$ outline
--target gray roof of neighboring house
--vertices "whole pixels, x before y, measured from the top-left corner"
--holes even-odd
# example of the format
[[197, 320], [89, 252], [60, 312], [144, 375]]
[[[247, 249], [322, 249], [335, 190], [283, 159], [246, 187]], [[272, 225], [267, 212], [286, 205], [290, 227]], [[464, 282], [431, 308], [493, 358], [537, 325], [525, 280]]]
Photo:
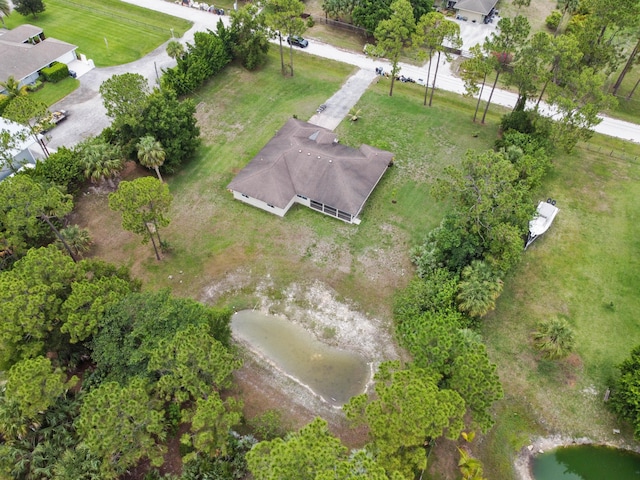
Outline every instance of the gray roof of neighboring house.
[[393, 159], [393, 153], [365, 145], [356, 149], [339, 144], [334, 133], [328, 129], [295, 119], [290, 119], [265, 146], [233, 180], [228, 188], [279, 208], [285, 208], [295, 195], [301, 195], [355, 216], [359, 213], [367, 199]]
[[52, 38], [48, 38], [38, 44], [23, 43], [43, 31], [39, 28], [28, 25], [23, 25], [0, 36], [0, 81], [5, 81], [12, 76], [19, 81], [47, 66], [60, 57], [78, 48], [68, 43]]
[[494, 8], [498, 1], [499, 0], [460, 0], [455, 4], [454, 8], [458, 10], [462, 10], [488, 15], [490, 11]]

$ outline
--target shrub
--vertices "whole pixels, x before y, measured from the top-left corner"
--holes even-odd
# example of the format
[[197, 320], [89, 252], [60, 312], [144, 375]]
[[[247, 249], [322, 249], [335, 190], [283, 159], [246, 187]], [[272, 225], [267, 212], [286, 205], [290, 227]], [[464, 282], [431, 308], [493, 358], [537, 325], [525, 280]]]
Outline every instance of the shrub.
[[84, 180], [84, 176], [80, 161], [80, 157], [78, 153], [62, 146], [58, 151], [52, 154], [44, 161], [38, 161], [32, 175], [36, 178], [41, 178], [57, 185], [64, 187], [68, 193], [76, 194]]
[[562, 318], [555, 318], [550, 320], [538, 323], [537, 331], [533, 332], [534, 345], [543, 353], [546, 358], [553, 359], [560, 359], [565, 357], [573, 350], [574, 344], [574, 333], [568, 322]]
[[545, 23], [548, 28], [555, 31], [559, 26], [562, 19], [562, 14], [559, 10], [555, 10], [545, 19]]
[[49, 67], [46, 67], [41, 70], [41, 74], [45, 80], [54, 83], [56, 83], [64, 79], [69, 76], [69, 71], [67, 65], [63, 63], [55, 62]]
[[264, 412], [264, 413], [249, 420], [248, 424], [253, 430], [255, 437], [261, 440], [268, 441], [272, 440], [275, 438], [283, 438], [287, 433], [288, 429], [283, 420], [281, 412], [275, 409], [271, 409]]
[[618, 367], [620, 370], [620, 376], [615, 382], [610, 399], [610, 406], [618, 415], [631, 423], [634, 430], [634, 435], [636, 439], [640, 439], [640, 344], [632, 350], [629, 357], [622, 362]]
[[315, 24], [313, 17], [309, 16], [306, 23], [308, 28], [312, 28]]
[[7, 96], [3, 95], [0, 95], [0, 117], [4, 111], [4, 109], [8, 106], [11, 101], [11, 98]]

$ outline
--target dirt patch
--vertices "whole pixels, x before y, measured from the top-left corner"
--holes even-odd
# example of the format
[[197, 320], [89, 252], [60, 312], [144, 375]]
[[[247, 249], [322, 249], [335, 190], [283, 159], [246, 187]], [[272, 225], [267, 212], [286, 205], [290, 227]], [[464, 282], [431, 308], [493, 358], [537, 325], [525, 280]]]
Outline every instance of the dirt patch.
[[[325, 284], [317, 281], [306, 284], [294, 283], [274, 296], [273, 283], [266, 277], [255, 289], [251, 296], [256, 298], [255, 309], [267, 314], [280, 314], [309, 331], [324, 343], [347, 350], [358, 352], [374, 369], [381, 361], [399, 358], [399, 353], [389, 332], [389, 326], [384, 320], [368, 316], [360, 312], [348, 300], [339, 300], [335, 291]], [[267, 361], [252, 353], [248, 345], [238, 345], [245, 365], [235, 373], [237, 394], [244, 400], [244, 413], [246, 418], [252, 418], [272, 409], [280, 410], [283, 416], [297, 430], [318, 415], [328, 421], [331, 431], [350, 447], [361, 447], [366, 440], [367, 431], [363, 428], [351, 429], [341, 409], [331, 405], [299, 383], [290, 378]], [[203, 291], [202, 300], [206, 302], [216, 297], [238, 289], [249, 282], [249, 277], [242, 269], [229, 274], [226, 279], [206, 287]]]

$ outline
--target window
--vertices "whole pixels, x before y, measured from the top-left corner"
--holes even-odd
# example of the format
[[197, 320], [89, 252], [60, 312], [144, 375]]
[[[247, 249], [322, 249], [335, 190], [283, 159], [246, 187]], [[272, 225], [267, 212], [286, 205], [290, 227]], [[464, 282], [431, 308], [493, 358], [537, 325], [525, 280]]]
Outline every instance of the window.
[[337, 215], [337, 211], [335, 208], [325, 205], [324, 210], [324, 212], [330, 215], [335, 216]]
[[322, 211], [323, 211], [323, 205], [317, 201], [311, 200], [310, 203], [310, 207], [317, 210]]
[[339, 218], [346, 221], [351, 222], [352, 218], [350, 214], [349, 213], [338, 210], [338, 218]]

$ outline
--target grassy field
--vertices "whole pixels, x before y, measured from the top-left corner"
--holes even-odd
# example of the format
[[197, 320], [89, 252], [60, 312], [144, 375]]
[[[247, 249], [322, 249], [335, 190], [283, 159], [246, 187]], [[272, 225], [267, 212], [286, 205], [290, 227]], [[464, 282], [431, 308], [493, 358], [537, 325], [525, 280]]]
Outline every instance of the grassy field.
[[[639, 208], [636, 199], [640, 192], [640, 146], [597, 135], [589, 145], [584, 145], [571, 155], [562, 155], [555, 159], [553, 171], [538, 196], [542, 199], [551, 196], [557, 200], [560, 212], [550, 231], [530, 247], [518, 269], [505, 283], [506, 287], [495, 313], [484, 322], [484, 335], [494, 360], [498, 363], [507, 398], [500, 410], [498, 425], [485, 444], [485, 457], [490, 467], [488, 478], [509, 478], [514, 449], [519, 449], [528, 442], [527, 436], [513, 435], [518, 431], [586, 436], [602, 441], [618, 442], [621, 437], [611, 432], [621, 426], [605, 408], [603, 398], [615, 372], [615, 365], [624, 359], [638, 342], [637, 312], [640, 307], [637, 291], [640, 286], [640, 272], [637, 253], [640, 242]], [[556, 316], [565, 317], [576, 331], [576, 353], [563, 361], [553, 362], [542, 359], [532, 347], [531, 336], [538, 322]], [[629, 441], [632, 432], [623, 429], [623, 437]]]
[[[176, 294], [199, 299], [222, 284], [238, 286], [232, 294], [221, 301], [242, 302], [257, 284], [269, 277], [271, 286], [267, 293], [276, 297], [289, 283], [319, 280], [333, 287], [341, 298], [353, 299], [364, 312], [389, 316], [393, 292], [407, 283], [413, 272], [407, 251], [441, 220], [447, 205], [438, 204], [429, 196], [429, 186], [445, 165], [458, 162], [468, 148], [488, 149], [496, 138], [499, 115], [505, 111], [492, 106], [486, 127], [470, 122], [475, 102], [456, 95], [437, 91], [433, 108], [422, 107], [422, 89], [413, 84], [398, 84], [391, 99], [385, 79], [372, 86], [359, 102], [363, 117], [356, 123], [343, 123], [336, 129], [341, 142], [352, 146], [368, 143], [395, 152], [396, 160], [366, 205], [361, 226], [352, 226], [297, 206], [282, 219], [233, 200], [225, 186], [292, 114], [306, 120], [353, 72], [351, 67], [295, 52], [296, 77], [281, 78], [277, 53], [273, 51], [265, 68], [253, 74], [232, 66], [209, 83], [195, 97], [203, 142], [196, 158], [168, 182], [174, 197], [171, 224], [162, 235], [173, 245], [173, 253], [159, 263], [154, 260], [152, 249], [121, 229], [119, 217], [106, 209], [106, 196], [82, 196], [75, 221], [89, 228], [96, 243], [93, 254], [117, 263], [129, 265], [150, 289], [170, 286]], [[531, 435], [558, 433], [589, 436], [599, 440], [630, 439], [628, 430], [614, 437], [611, 432], [619, 426], [603, 406], [602, 396], [617, 365], [636, 343], [640, 279], [637, 255], [640, 235], [639, 210], [636, 199], [640, 191], [640, 146], [596, 135], [588, 145], [580, 145], [572, 155], [558, 155], [538, 198], [555, 197], [561, 210], [551, 230], [528, 250], [516, 271], [507, 280], [496, 311], [485, 320], [482, 331], [505, 388], [505, 400], [496, 407], [497, 426], [476, 446], [491, 479], [513, 479], [512, 461], [516, 451], [528, 443]], [[543, 361], [532, 347], [530, 335], [538, 321], [562, 315], [574, 326], [578, 340], [575, 355], [562, 362]], [[130, 175], [151, 174], [138, 169]]]
[[31, 16], [26, 17], [14, 12], [5, 19], [8, 29], [27, 22], [41, 27], [47, 37], [52, 37], [79, 46], [77, 51], [94, 60], [96, 66], [100, 67], [123, 64], [139, 59], [171, 38], [171, 28], [178, 37], [191, 27], [191, 23], [185, 20], [128, 4], [117, 0], [74, 0], [70, 1], [56, 0], [46, 0], [46, 10], [35, 18]]

